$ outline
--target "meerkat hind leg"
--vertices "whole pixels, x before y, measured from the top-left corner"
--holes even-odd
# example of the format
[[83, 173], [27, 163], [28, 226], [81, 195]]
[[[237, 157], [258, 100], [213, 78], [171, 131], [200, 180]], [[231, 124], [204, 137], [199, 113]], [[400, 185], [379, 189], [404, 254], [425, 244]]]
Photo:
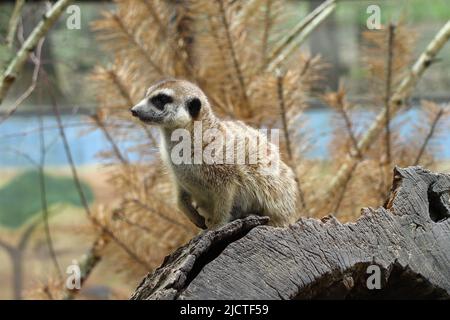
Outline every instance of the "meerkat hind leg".
[[201, 215], [198, 212], [193, 206], [192, 203], [192, 199], [190, 195], [185, 191], [180, 189], [178, 192], [178, 205], [179, 207], [194, 224], [198, 227], [202, 229], [206, 229], [205, 218]]

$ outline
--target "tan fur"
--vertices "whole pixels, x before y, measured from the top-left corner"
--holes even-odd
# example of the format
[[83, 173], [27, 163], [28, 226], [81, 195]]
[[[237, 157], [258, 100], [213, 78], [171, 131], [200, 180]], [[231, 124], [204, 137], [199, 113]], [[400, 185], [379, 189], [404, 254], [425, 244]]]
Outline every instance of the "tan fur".
[[[161, 128], [161, 140], [160, 151], [163, 159], [170, 171], [177, 189], [179, 207], [197, 226], [202, 227], [202, 217], [205, 218], [206, 225], [209, 229], [218, 227], [234, 219], [239, 218], [252, 214], [262, 215], [270, 217], [270, 225], [281, 226], [294, 222], [297, 194], [297, 188], [293, 172], [286, 164], [279, 160], [279, 170], [275, 172], [267, 170], [267, 164], [263, 155], [258, 154], [256, 164], [183, 164], [177, 165], [172, 162], [170, 155], [173, 146], [177, 143], [171, 141], [171, 134], [178, 128], [187, 129], [194, 136], [194, 120], [201, 121], [205, 135], [203, 139], [204, 147], [209, 141], [205, 130], [213, 128], [227, 135], [231, 134], [237, 137], [247, 136], [260, 141], [267, 141], [265, 135], [239, 121], [222, 121], [215, 116], [205, 95], [198, 87], [188, 81], [180, 80], [168, 80], [156, 84], [149, 89], [146, 96], [147, 100], [159, 92], [171, 93], [174, 99], [173, 103], [167, 106], [168, 113], [166, 122], [155, 123]], [[186, 116], [186, 101], [194, 97], [200, 98], [201, 108], [196, 120]], [[141, 110], [144, 115], [150, 103], [145, 99], [140, 104], [132, 109]], [[272, 144], [268, 144], [268, 153], [278, 155], [278, 149]], [[224, 148], [235, 148], [235, 154], [244, 144], [234, 146], [224, 146]], [[246, 157], [250, 150], [245, 148]]]

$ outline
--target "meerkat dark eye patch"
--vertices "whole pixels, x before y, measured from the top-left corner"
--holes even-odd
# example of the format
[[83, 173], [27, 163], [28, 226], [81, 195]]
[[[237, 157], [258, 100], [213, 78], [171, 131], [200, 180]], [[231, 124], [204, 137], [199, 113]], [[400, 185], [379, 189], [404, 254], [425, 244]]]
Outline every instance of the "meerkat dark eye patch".
[[201, 108], [201, 101], [197, 98], [193, 98], [187, 101], [187, 108], [189, 112], [189, 113], [193, 119], [197, 118]]
[[150, 101], [157, 109], [162, 110], [163, 110], [165, 105], [173, 102], [173, 98], [165, 94], [161, 93], [154, 96], [151, 99], [150, 97]]

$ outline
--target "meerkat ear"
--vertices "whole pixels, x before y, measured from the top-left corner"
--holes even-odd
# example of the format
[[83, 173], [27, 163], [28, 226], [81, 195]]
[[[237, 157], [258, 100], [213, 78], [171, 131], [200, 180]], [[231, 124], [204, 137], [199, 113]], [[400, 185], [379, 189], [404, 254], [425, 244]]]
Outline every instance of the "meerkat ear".
[[187, 101], [187, 108], [189, 112], [189, 113], [193, 119], [197, 118], [201, 108], [201, 101], [197, 98], [193, 98]]

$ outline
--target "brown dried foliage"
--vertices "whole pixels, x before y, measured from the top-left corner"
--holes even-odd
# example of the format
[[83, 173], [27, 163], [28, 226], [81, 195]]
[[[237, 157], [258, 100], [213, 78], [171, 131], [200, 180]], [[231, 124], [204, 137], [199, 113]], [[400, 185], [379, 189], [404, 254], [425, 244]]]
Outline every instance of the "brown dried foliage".
[[[348, 102], [343, 85], [337, 92], [327, 94], [321, 98], [336, 112], [336, 119], [331, 125], [330, 159], [320, 162], [304, 159], [300, 156], [308, 142], [299, 134], [300, 124], [308, 120], [303, 113], [311, 96], [311, 87], [320, 77], [320, 71], [325, 65], [317, 58], [297, 49], [273, 74], [266, 71], [268, 57], [276, 42], [282, 38], [284, 10], [282, 0], [254, 0], [242, 1], [220, 0], [150, 1], [116, 0], [116, 8], [92, 25], [106, 51], [112, 55], [112, 65], [98, 67], [93, 74], [98, 94], [97, 124], [109, 137], [110, 149], [101, 155], [110, 160], [110, 181], [116, 191], [116, 202], [106, 204], [94, 211], [99, 220], [105, 225], [151, 268], [158, 266], [165, 255], [199, 232], [177, 209], [172, 196], [172, 187], [157, 153], [157, 131], [143, 125], [129, 115], [129, 108], [142, 98], [147, 87], [155, 81], [168, 77], [180, 77], [196, 82], [207, 94], [216, 113], [222, 117], [242, 120], [252, 125], [283, 128], [281, 112], [284, 112], [292, 148], [292, 159], [287, 159], [286, 140], [282, 141], [282, 153], [296, 171], [306, 200], [313, 197], [326, 180], [332, 176], [347, 156], [358, 157], [359, 162], [346, 186], [330, 199], [323, 199], [331, 205], [316, 214], [320, 217], [336, 210], [344, 221], [357, 218], [361, 206], [381, 206], [387, 195], [391, 175], [387, 173], [384, 148], [385, 139], [381, 136], [367, 154], [360, 154], [355, 146], [363, 126], [371, 120], [360, 112], [362, 107]], [[431, 103], [423, 103], [427, 120], [419, 123], [420, 128], [407, 135], [402, 132], [402, 123], [398, 118], [390, 119], [392, 131], [392, 161], [389, 171], [394, 163], [402, 166], [416, 163], [429, 165], [433, 162], [432, 141], [439, 131], [448, 112]], [[386, 30], [364, 34], [367, 41], [365, 62], [376, 85], [372, 87], [373, 104], [382, 109], [386, 76]], [[392, 68], [392, 87], [396, 86], [409, 66], [412, 43], [409, 29], [400, 24], [395, 29]], [[136, 280], [148, 270], [112, 243], [105, 255], [114, 261], [117, 271], [126, 271]], [[306, 202], [306, 211], [315, 204]], [[129, 154], [135, 154], [133, 161], [129, 161]], [[125, 141], [126, 146], [116, 147]]]

